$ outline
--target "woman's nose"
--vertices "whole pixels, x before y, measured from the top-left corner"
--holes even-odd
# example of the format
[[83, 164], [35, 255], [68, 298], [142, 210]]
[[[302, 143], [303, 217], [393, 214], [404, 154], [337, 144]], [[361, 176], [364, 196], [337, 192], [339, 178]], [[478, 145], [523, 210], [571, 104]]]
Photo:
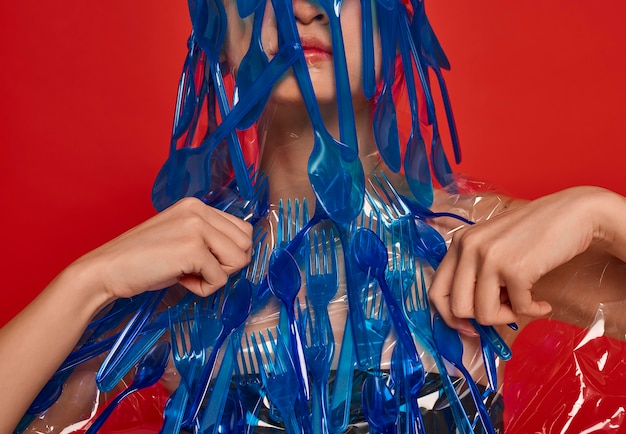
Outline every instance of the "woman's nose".
[[306, 0], [293, 0], [293, 9], [295, 18], [297, 22], [304, 24], [308, 24], [317, 21], [321, 22], [323, 24], [328, 24], [328, 17], [320, 6], [318, 6], [317, 2]]

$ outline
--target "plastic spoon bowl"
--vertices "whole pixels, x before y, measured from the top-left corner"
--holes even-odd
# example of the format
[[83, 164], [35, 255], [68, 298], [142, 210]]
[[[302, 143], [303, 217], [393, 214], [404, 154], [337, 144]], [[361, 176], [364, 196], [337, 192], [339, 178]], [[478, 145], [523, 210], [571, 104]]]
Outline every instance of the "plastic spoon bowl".
[[395, 399], [382, 377], [376, 376], [370, 376], [364, 380], [362, 388], [362, 403], [364, 415], [371, 427], [383, 434], [391, 434], [395, 433], [399, 412]]
[[300, 387], [300, 394], [304, 401], [308, 402], [310, 398], [310, 389], [303, 346], [295, 314], [295, 301], [301, 286], [301, 277], [299, 268], [293, 256], [285, 249], [275, 249], [270, 256], [268, 272], [268, 282], [270, 290], [281, 302], [284, 306], [286, 310], [289, 324], [289, 330], [291, 351]]
[[123, 391], [115, 397], [89, 428], [85, 434], [93, 434], [97, 433], [107, 419], [122, 400], [131, 394], [139, 390], [150, 386], [154, 384], [160, 379], [164, 372], [168, 362], [171, 347], [169, 342], [165, 341], [161, 341], [151, 348], [139, 362], [136, 369], [135, 375], [130, 385]]
[[385, 303], [389, 312], [398, 339], [402, 344], [407, 355], [414, 363], [421, 363], [411, 334], [401, 309], [385, 279], [388, 260], [387, 250], [384, 243], [380, 240], [376, 234], [370, 230], [365, 228], [360, 228], [354, 234], [350, 245], [350, 249], [351, 256], [359, 268], [364, 272], [376, 277], [380, 285]]
[[[265, 9], [265, 5], [261, 4], [256, 8], [253, 22], [252, 33], [250, 43], [250, 47], [241, 61], [236, 76], [236, 90], [238, 98], [244, 98], [256, 81], [261, 73], [269, 64], [269, 60], [263, 48], [261, 37], [261, 32]], [[265, 106], [270, 95], [268, 90], [265, 95], [259, 99], [243, 118], [237, 123], [237, 128], [243, 130], [249, 128], [258, 118], [261, 112]]]

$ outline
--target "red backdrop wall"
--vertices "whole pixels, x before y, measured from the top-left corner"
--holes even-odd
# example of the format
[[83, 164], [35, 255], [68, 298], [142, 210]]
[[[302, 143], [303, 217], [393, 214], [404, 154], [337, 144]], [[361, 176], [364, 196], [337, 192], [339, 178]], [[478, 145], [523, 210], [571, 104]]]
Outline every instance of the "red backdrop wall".
[[[2, 201], [0, 216], [1, 277], [0, 326], [35, 296], [64, 266], [75, 258], [154, 214], [150, 201], [151, 183], [166, 157], [176, 88], [190, 26], [184, 1], [110, 0], [95, 2], [65, 0], [62, 6], [57, 2], [0, 2], [0, 185]], [[435, 0], [426, 3], [434, 26], [452, 62], [453, 70], [446, 75], [452, 96], [465, 158], [455, 170], [494, 182], [513, 195], [532, 198], [575, 184], [597, 184], [626, 194], [625, 155], [622, 133], [626, 90], [626, 28], [622, 21], [626, 8], [621, 0], [611, 0], [592, 5], [581, 0], [506, 2], [487, 1]]]

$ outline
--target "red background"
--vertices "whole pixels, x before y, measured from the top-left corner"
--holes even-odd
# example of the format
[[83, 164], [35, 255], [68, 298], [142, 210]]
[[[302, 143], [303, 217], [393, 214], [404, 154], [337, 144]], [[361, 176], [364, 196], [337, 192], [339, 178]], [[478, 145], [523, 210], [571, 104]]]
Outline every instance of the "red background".
[[[167, 153], [175, 95], [189, 29], [185, 1], [126, 0], [43, 2], [2, 2], [0, 8], [0, 182], [2, 201], [0, 217], [1, 275], [0, 326], [36, 295], [65, 265], [84, 253], [154, 214], [150, 201], [151, 184]], [[567, 0], [513, 2], [445, 0], [431, 0], [426, 4], [434, 26], [454, 68], [446, 75], [453, 101], [465, 159], [455, 170], [494, 182], [512, 195], [533, 198], [574, 184], [599, 184], [626, 194], [622, 131], [626, 90], [626, 28], [623, 24], [626, 6], [622, 0], [610, 0], [592, 5], [584, 0]]]

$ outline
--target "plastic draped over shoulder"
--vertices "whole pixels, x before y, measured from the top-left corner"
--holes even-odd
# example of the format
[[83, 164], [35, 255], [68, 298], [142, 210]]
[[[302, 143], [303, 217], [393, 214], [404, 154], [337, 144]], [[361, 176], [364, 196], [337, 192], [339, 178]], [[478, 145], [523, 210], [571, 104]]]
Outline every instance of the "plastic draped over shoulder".
[[[575, 327], [557, 321], [521, 323], [519, 332], [508, 328], [486, 329], [494, 340], [463, 338], [436, 318], [427, 298], [428, 287], [454, 233], [462, 226], [486, 220], [508, 210], [512, 200], [482, 183], [453, 175], [439, 134], [428, 71], [434, 74], [443, 97], [456, 161], [461, 157], [441, 70], [450, 66], [426, 18], [423, 1], [362, 0], [363, 93], [370, 101], [375, 149], [365, 150], [357, 137], [342, 38], [332, 37], [339, 130], [336, 138], [325, 127], [303, 52], [291, 2], [279, 0], [207, 0], [189, 2], [193, 29], [180, 83], [169, 156], [154, 184], [153, 201], [158, 211], [189, 195], [255, 224], [252, 261], [214, 295], [201, 299], [176, 286], [115, 302], [98, 316], [24, 418], [16, 432], [85, 432], [132, 380], [143, 356], [160, 340], [172, 341], [172, 360], [159, 382], [127, 397], [98, 432], [285, 432], [429, 432], [619, 432], [623, 411], [620, 388], [623, 341], [625, 328], [615, 322], [615, 304], [589, 302], [585, 313], [568, 304]], [[273, 121], [266, 108], [274, 85], [288, 74], [296, 80], [315, 135], [305, 174], [290, 173], [291, 193], [276, 192], [263, 164], [264, 131]], [[250, 44], [236, 71], [222, 57], [234, 9], [244, 26], [251, 26]], [[341, 1], [320, 0], [314, 4], [326, 13], [330, 35], [338, 33]], [[271, 57], [266, 54], [261, 35], [267, 17], [274, 19], [280, 43]], [[378, 83], [369, 39], [379, 34], [381, 53]], [[298, 195], [300, 181], [311, 186], [315, 196]], [[574, 267], [569, 271], [573, 280], [582, 270]], [[508, 347], [512, 347], [513, 357], [506, 362]], [[564, 384], [573, 392], [562, 394]]]
[[[461, 370], [448, 363], [449, 354], [438, 338], [437, 326], [431, 328], [431, 314], [420, 295], [428, 286], [436, 265], [452, 235], [469, 220], [478, 222], [490, 219], [515, 205], [509, 199], [486, 184], [458, 177], [456, 192], [437, 190], [429, 216], [414, 214], [390, 227], [385, 210], [389, 206], [375, 177], [370, 180], [364, 211], [357, 220], [360, 228], [370, 228], [384, 239], [388, 250], [386, 281], [396, 297], [419, 356], [418, 365], [405, 353], [405, 343], [397, 338], [393, 319], [379, 280], [350, 267], [354, 246], [342, 244], [342, 227], [327, 220], [319, 222], [296, 250], [289, 246], [310, 219], [303, 202], [285, 201], [270, 206], [267, 215], [257, 224], [253, 262], [216, 295], [203, 300], [186, 294], [183, 288], [170, 287], [129, 350], [138, 359], [146, 350], [140, 339], [160, 329], [157, 339], [169, 339], [178, 350], [160, 382], [129, 397], [114, 411], [100, 432], [156, 432], [167, 420], [171, 425], [175, 398], [191, 379], [188, 367], [193, 354], [202, 354], [198, 367], [207, 363], [222, 327], [227, 295], [232, 294], [234, 281], [248, 281], [255, 294], [244, 326], [233, 330], [220, 353], [199, 413], [205, 432], [282, 432], [286, 423], [290, 432], [312, 432], [306, 421], [326, 420], [331, 432], [369, 433], [373, 422], [390, 421], [399, 432], [419, 432], [411, 423], [419, 412], [426, 432], [485, 432]], [[624, 301], [597, 297], [608, 273], [626, 273], [624, 264], [600, 259], [592, 264], [574, 264], [563, 271], [569, 276], [551, 289], [566, 294], [583, 278], [588, 283], [580, 298], [555, 308], [553, 315], [570, 320], [570, 324], [552, 318], [521, 322], [517, 332], [504, 327], [497, 329], [512, 348], [513, 357], [506, 363], [493, 356], [488, 345], [478, 339], [463, 338], [463, 365], [470, 371], [494, 432], [591, 433], [620, 432], [623, 421], [625, 329], [623, 318]], [[119, 329], [126, 329], [145, 300], [120, 300], [100, 314], [66, 362], [105, 343], [104, 349], [75, 366], [57, 402], [37, 415], [25, 416], [26, 432], [84, 432], [118, 393], [131, 383], [134, 370], [130, 363], [119, 382], [109, 393], [97, 389], [97, 377], [105, 356], [97, 356], [119, 340]], [[270, 254], [274, 248], [289, 250], [299, 273], [284, 282], [272, 276], [269, 288], [264, 276], [277, 273]], [[291, 343], [288, 310], [272, 285], [301, 284], [292, 307], [301, 344]], [[300, 346], [311, 393], [305, 407], [298, 406], [299, 389], [292, 345]], [[289, 261], [279, 263], [278, 276], [288, 275]], [[296, 417], [302, 412], [326, 415], [321, 419]], [[400, 181], [394, 187], [398, 193], [409, 193]]]

